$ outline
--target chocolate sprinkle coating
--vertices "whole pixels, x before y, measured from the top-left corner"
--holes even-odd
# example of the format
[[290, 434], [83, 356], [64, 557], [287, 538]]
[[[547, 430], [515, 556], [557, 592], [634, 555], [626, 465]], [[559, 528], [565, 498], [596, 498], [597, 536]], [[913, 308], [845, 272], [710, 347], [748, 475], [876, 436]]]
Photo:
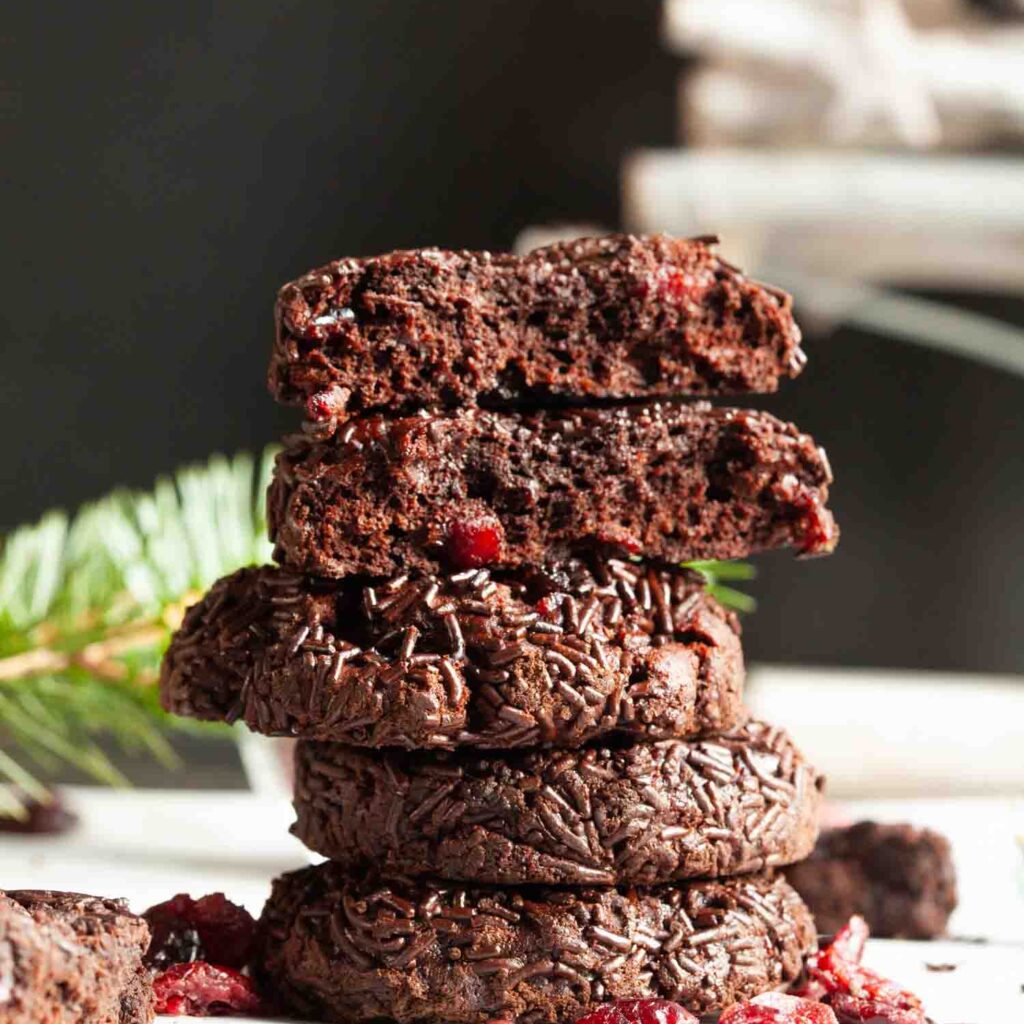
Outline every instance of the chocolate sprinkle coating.
[[821, 835], [810, 858], [787, 869], [787, 877], [812, 909], [820, 933], [832, 934], [855, 913], [864, 916], [874, 936], [920, 940], [941, 937], [957, 902], [956, 874], [950, 844], [940, 833], [906, 824], [885, 824], [865, 820], [848, 827], [828, 829]]
[[656, 890], [461, 889], [432, 882], [382, 882], [354, 879], [336, 865], [326, 863], [278, 878], [261, 920], [255, 975], [293, 1013], [312, 1020], [356, 1022], [387, 1018], [402, 1024], [429, 1019], [464, 1024], [482, 1024], [490, 1019], [514, 1019], [521, 1024], [551, 1024], [574, 1020], [607, 999], [657, 996], [677, 1001], [696, 1013], [714, 1011], [794, 981], [816, 943], [812, 919], [797, 895], [783, 879], [754, 875], [722, 882], [704, 881]]
[[67, 893], [25, 890], [0, 892], [0, 1019], [7, 1024], [148, 1024], [154, 1018], [153, 997], [148, 971], [142, 960], [150, 939], [145, 920], [129, 912], [125, 901]]
[[295, 834], [309, 847], [354, 873], [372, 866], [389, 875], [422, 876], [488, 884], [652, 885], [680, 879], [737, 875], [796, 861], [811, 853], [817, 833], [820, 778], [781, 729], [759, 722], [750, 722], [727, 733], [692, 741], [675, 740], [610, 748], [592, 747], [577, 751], [533, 751], [511, 754], [364, 753], [341, 745], [301, 742], [296, 750]]
[[677, 568], [659, 568], [610, 558], [497, 575], [483, 569], [460, 573], [405, 575], [382, 581], [316, 579], [272, 567], [244, 569], [218, 582], [186, 615], [165, 656], [161, 676], [162, 706], [174, 713], [209, 720], [243, 719], [255, 731], [360, 745], [416, 748], [572, 746], [610, 734], [656, 739], [728, 728], [744, 718], [741, 696], [744, 673], [737, 618], [707, 594], [699, 574]]
[[521, 414], [474, 410], [399, 418], [371, 416], [353, 420], [326, 440], [302, 433], [285, 440], [268, 494], [268, 517], [277, 560], [294, 569], [338, 578], [357, 573], [389, 575], [416, 569], [431, 572], [452, 561], [449, 542], [462, 523], [489, 523], [497, 546], [493, 564], [537, 566], [597, 549], [671, 563], [700, 559], [744, 557], [755, 551], [794, 546], [807, 555], [828, 553], [839, 536], [826, 502], [831, 475], [824, 452], [807, 436], [765, 412], [718, 408], [700, 403]]
[[717, 394], [776, 391], [780, 378], [796, 376], [806, 363], [788, 294], [754, 282], [714, 253], [714, 240], [616, 235], [557, 244], [523, 256], [431, 249], [397, 252], [372, 258], [337, 260], [282, 287], [276, 306], [277, 333], [268, 378], [271, 393], [287, 404], [323, 402], [342, 418], [368, 409], [562, 399], [646, 398], [687, 394]]

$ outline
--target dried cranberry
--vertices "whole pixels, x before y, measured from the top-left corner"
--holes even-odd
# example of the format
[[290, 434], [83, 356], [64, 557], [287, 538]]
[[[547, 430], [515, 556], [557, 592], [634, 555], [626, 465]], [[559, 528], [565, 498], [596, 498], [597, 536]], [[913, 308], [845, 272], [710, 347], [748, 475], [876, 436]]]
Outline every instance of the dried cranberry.
[[869, 999], [863, 999], [840, 993], [828, 997], [828, 1002], [835, 1014], [839, 1024], [927, 1024], [927, 1018], [921, 1008], [901, 1008], [891, 1004]]
[[653, 298], [675, 304], [687, 302], [697, 303], [701, 301], [714, 283], [713, 275], [706, 273], [695, 274], [673, 266], [662, 266], [648, 277], [637, 282], [634, 292], [641, 299]]
[[605, 1004], [578, 1020], [575, 1024], [698, 1024], [698, 1019], [679, 1004], [663, 999], [652, 998], [650, 999], [624, 999]]
[[318, 422], [331, 420], [345, 410], [351, 391], [336, 384], [326, 389], [314, 393], [307, 398], [306, 408], [308, 417], [312, 420]]
[[612, 525], [597, 532], [596, 538], [599, 543], [611, 549], [623, 551], [630, 555], [638, 555], [644, 550], [640, 539], [623, 527]]
[[[845, 1001], [842, 997], [852, 997], [852, 1007], [857, 1003], [872, 1003], [885, 1007], [894, 1024], [915, 1024], [926, 1019], [921, 1011], [921, 1002], [918, 997], [860, 963], [868, 931], [866, 923], [860, 917], [853, 917], [836, 935], [832, 943], [809, 958], [806, 967], [809, 982], [807, 991], [820, 993], [821, 997], [834, 1006]], [[902, 1011], [916, 1014], [902, 1020], [894, 1015]]]
[[868, 925], [863, 917], [859, 915], [854, 915], [848, 921], [834, 936], [829, 946], [834, 955], [840, 956], [844, 959], [856, 963], [861, 962], [869, 931]]
[[819, 982], [829, 995], [838, 993], [887, 1003], [895, 1007], [909, 1009], [920, 1008], [921, 1003], [918, 997], [868, 968], [843, 958], [830, 946], [807, 962], [807, 970], [811, 980]]
[[176, 964], [154, 977], [153, 986], [157, 1013], [170, 1015], [213, 1016], [231, 1013], [252, 1014], [260, 1012], [262, 1004], [251, 980], [233, 969], [201, 961], [188, 964]]
[[801, 542], [800, 554], [805, 557], [827, 554], [833, 551], [838, 539], [838, 533], [833, 516], [818, 499], [808, 500], [804, 520], [804, 530]]
[[452, 566], [460, 570], [480, 568], [498, 561], [502, 553], [504, 542], [504, 531], [500, 521], [486, 513], [453, 520], [448, 527], [445, 548], [446, 555]]
[[815, 1001], [770, 991], [749, 1001], [729, 1007], [719, 1018], [719, 1024], [836, 1024], [835, 1014], [829, 1007]]
[[151, 940], [146, 959], [149, 964], [162, 967], [170, 964], [204, 960], [229, 967], [241, 968], [249, 962], [256, 924], [248, 911], [226, 899], [223, 893], [214, 893], [195, 900], [186, 894], [180, 894], [168, 901], [150, 908], [143, 915], [150, 927]]
[[831, 511], [826, 508], [820, 493], [800, 481], [794, 473], [787, 473], [779, 480], [774, 489], [779, 501], [793, 505], [799, 516], [799, 525], [801, 532], [799, 539], [799, 557], [812, 557], [830, 553], [838, 543], [839, 532]]
[[708, 290], [708, 283], [699, 279], [692, 274], [676, 269], [672, 269], [662, 274], [659, 281], [659, 295], [667, 300], [679, 303], [687, 301], [700, 301]]

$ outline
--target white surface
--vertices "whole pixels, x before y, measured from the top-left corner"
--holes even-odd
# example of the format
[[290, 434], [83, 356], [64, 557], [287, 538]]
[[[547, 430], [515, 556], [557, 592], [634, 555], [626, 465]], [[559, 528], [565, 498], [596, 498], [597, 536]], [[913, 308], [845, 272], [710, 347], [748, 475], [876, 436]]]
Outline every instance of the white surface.
[[68, 787], [64, 795], [81, 816], [80, 827], [65, 837], [0, 836], [0, 888], [48, 888], [123, 896], [137, 912], [180, 892], [199, 894], [220, 890], [258, 915], [268, 894], [272, 877], [310, 862], [312, 856], [287, 832], [295, 817], [287, 801], [262, 800], [244, 792], [116, 791], [103, 789]]
[[[826, 772], [829, 782], [827, 793], [833, 798], [879, 796], [1024, 795], [1024, 685], [1014, 677], [958, 675], [929, 672], [863, 670], [766, 666], [752, 666], [745, 698], [756, 715], [783, 724], [811, 760]], [[1024, 819], [1018, 829], [1024, 835]]]
[[[926, 943], [885, 940], [869, 940], [864, 959], [865, 964], [895, 980], [921, 998], [929, 1015], [939, 1024], [1018, 1024], [1024, 1020], [1024, 948], [1005, 945], [987, 946], [947, 942]], [[928, 970], [928, 964], [953, 964], [956, 970], [945, 972]]]

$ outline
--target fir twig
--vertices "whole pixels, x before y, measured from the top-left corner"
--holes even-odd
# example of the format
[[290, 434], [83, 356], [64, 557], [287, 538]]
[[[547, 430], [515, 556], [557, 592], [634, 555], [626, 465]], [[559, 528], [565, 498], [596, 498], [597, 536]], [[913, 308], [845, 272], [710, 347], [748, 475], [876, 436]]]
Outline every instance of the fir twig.
[[728, 561], [708, 560], [683, 563], [685, 567], [698, 572], [704, 577], [706, 590], [723, 605], [743, 613], [748, 613], [756, 610], [756, 600], [750, 595], [729, 585], [723, 581], [736, 582], [748, 581], [756, 578], [756, 569], [752, 564], [738, 561]]
[[175, 722], [159, 709], [155, 685], [161, 655], [184, 610], [215, 579], [244, 564], [267, 562], [270, 551], [265, 537], [264, 496], [274, 451], [269, 448], [258, 462], [245, 453], [228, 460], [220, 456], [157, 481], [151, 492], [118, 491], [81, 509], [72, 517], [55, 510], [35, 524], [16, 529], [0, 542], [0, 740], [0, 775], [11, 787], [0, 790], [0, 815], [18, 812], [13, 794], [19, 791], [37, 800], [46, 796], [35, 772], [71, 764], [100, 781], [119, 786], [126, 782], [97, 741], [107, 735], [129, 752], [143, 751], [169, 765], [175, 761], [164, 727]]

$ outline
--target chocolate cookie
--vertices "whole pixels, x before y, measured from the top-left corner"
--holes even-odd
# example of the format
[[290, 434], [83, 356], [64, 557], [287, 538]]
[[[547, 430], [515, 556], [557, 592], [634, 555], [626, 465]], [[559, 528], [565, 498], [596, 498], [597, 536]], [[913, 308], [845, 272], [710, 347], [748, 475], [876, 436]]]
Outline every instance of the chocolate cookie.
[[557, 244], [522, 256], [427, 249], [330, 263], [283, 287], [276, 309], [277, 334], [269, 374], [270, 391], [282, 402], [305, 405], [312, 418], [323, 419], [372, 409], [522, 400], [637, 398], [675, 395], [774, 391], [781, 377], [794, 377], [806, 363], [788, 295], [750, 280], [715, 254], [712, 239], [677, 240], [662, 236], [647, 238], [622, 235]]
[[702, 578], [692, 571], [597, 559], [538, 570], [493, 574], [487, 570], [406, 576], [373, 583], [357, 578], [335, 581], [303, 576], [272, 567], [244, 569], [218, 582], [200, 603], [189, 610], [163, 661], [161, 699], [166, 710], [199, 719], [244, 720], [256, 731], [367, 746], [452, 747], [574, 746], [611, 733], [656, 739], [728, 728], [742, 719], [743, 662], [736, 619], [705, 592]]
[[731, 876], [795, 861], [809, 855], [816, 837], [820, 779], [781, 730], [757, 721], [712, 738], [570, 751], [536, 751], [493, 756], [362, 752], [344, 746], [303, 742], [296, 748], [295, 833], [308, 847], [353, 871], [372, 866], [390, 875], [419, 875], [489, 884], [650, 885], [683, 878]]
[[814, 922], [794, 891], [780, 878], [749, 876], [724, 882], [704, 881], [652, 890], [467, 890], [430, 883], [356, 881], [336, 865], [326, 863], [278, 878], [262, 916], [256, 974], [290, 1012], [314, 1020], [357, 1022], [386, 1018], [405, 1024], [426, 1019], [475, 1024], [497, 1017], [532, 1024], [570, 1021], [607, 999], [654, 996], [677, 1000], [695, 1012], [713, 1011], [793, 981], [801, 970], [801, 957], [814, 949]]
[[810, 906], [821, 933], [835, 933], [854, 913], [864, 916], [874, 936], [925, 940], [941, 936], [957, 903], [956, 875], [949, 842], [939, 833], [905, 824], [881, 824], [864, 820], [852, 826], [823, 832], [810, 859], [786, 869], [790, 881]]
[[0, 892], [0, 1018], [7, 1024], [142, 1024], [153, 1020], [153, 998], [148, 972], [141, 961], [150, 937], [145, 921], [128, 911], [125, 902], [67, 893], [32, 891]]
[[823, 450], [793, 427], [763, 412], [716, 408], [699, 403], [519, 414], [474, 410], [399, 418], [372, 416], [352, 421], [329, 439], [319, 441], [301, 433], [285, 441], [268, 494], [268, 514], [278, 560], [292, 568], [337, 577], [358, 573], [389, 575], [416, 568], [540, 565], [596, 548], [669, 562], [746, 556], [754, 551], [793, 546], [808, 554], [828, 553], [837, 541], [837, 529], [825, 504], [831, 476]]

